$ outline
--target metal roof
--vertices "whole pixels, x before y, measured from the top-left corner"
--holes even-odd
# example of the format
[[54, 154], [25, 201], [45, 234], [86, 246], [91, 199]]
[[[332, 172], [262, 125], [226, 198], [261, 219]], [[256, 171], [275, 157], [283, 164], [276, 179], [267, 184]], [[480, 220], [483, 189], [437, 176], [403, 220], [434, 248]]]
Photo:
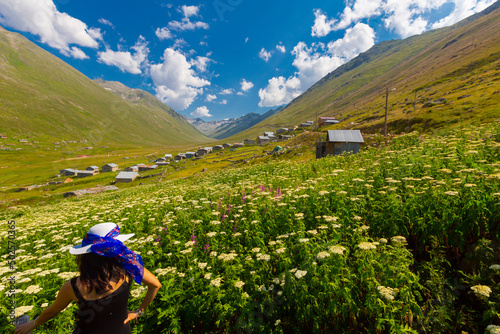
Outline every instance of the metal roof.
[[138, 176], [139, 174], [136, 172], [128, 172], [122, 171], [115, 177], [118, 179], [132, 179]]
[[114, 163], [108, 163], [110, 164], [106, 164], [105, 166], [116, 167], [118, 167], [118, 165]]
[[346, 142], [357, 143], [364, 143], [364, 140], [361, 134], [360, 130], [328, 130], [327, 141], [330, 142], [343, 142], [348, 143]]

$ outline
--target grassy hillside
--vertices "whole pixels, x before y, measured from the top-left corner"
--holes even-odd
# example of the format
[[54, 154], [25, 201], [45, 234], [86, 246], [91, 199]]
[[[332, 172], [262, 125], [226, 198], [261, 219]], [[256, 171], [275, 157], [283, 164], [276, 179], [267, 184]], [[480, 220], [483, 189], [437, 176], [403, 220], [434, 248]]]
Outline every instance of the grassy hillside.
[[171, 109], [165, 106], [146, 93], [138, 100], [125, 100], [100, 86], [61, 60], [35, 45], [22, 36], [0, 28], [0, 133], [12, 137], [34, 137], [50, 140], [86, 140], [95, 145], [117, 145], [138, 147], [200, 142], [210, 140], [186, 122]]
[[[25, 313], [34, 318], [43, 311], [42, 303], [52, 303], [61, 285], [79, 272], [74, 258], [67, 249], [79, 243], [90, 227], [99, 222], [116, 222], [123, 233], [136, 233], [126, 244], [141, 254], [145, 266], [160, 279], [162, 287], [142, 318], [131, 324], [134, 333], [497, 333], [500, 328], [500, 161], [500, 125], [484, 126], [447, 129], [436, 135], [413, 133], [394, 137], [390, 143], [364, 147], [359, 154], [336, 156], [304, 162], [287, 159], [294, 154], [269, 155], [268, 163], [248, 164], [199, 173], [190, 177], [92, 196], [67, 199], [48, 204], [0, 211], [1, 253], [9, 254], [7, 237], [16, 225], [16, 300], [17, 314]], [[6, 254], [0, 265], [0, 296], [0, 333], [13, 333], [7, 317], [13, 300], [7, 279], [13, 274]], [[65, 311], [37, 329], [37, 333], [72, 333], [78, 304], [72, 303]], [[146, 293], [142, 286], [133, 284], [129, 309], [138, 308]]]
[[[389, 103], [389, 131], [399, 132], [414, 129], [425, 129], [451, 123], [488, 121], [497, 118], [500, 114], [500, 81], [500, 3], [498, 2], [484, 11], [450, 27], [431, 31], [402, 40], [394, 40], [382, 42], [329, 74], [293, 101], [281, 112], [239, 135], [248, 138], [254, 137], [264, 131], [271, 131], [283, 126], [288, 127], [321, 116], [334, 116], [343, 122], [337, 128], [355, 127], [379, 132], [383, 127], [385, 108], [385, 96], [386, 88], [390, 88]], [[440, 98], [446, 99], [445, 103], [427, 107], [426, 103]]]

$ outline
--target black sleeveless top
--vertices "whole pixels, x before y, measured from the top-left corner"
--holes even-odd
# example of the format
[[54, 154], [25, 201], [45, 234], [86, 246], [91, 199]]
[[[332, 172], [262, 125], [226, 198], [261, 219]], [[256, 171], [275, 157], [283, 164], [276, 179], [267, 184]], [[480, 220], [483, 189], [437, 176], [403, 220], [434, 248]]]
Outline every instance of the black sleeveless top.
[[128, 315], [128, 310], [127, 306], [130, 293], [131, 277], [127, 274], [125, 279], [121, 285], [113, 292], [99, 299], [91, 300], [85, 300], [76, 286], [76, 277], [70, 280], [74, 292], [78, 300], [79, 308], [76, 318], [76, 327], [72, 334], [131, 334], [130, 322], [123, 323]]

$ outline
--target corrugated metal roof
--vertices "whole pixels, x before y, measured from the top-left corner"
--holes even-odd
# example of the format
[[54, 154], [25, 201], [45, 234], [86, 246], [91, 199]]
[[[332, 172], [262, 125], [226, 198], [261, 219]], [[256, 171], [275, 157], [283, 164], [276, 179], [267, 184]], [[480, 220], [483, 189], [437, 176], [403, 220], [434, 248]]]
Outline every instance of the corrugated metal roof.
[[343, 142], [348, 143], [346, 142], [357, 143], [364, 143], [364, 140], [361, 134], [360, 130], [328, 130], [328, 134], [327, 139], [330, 142]]
[[127, 172], [123, 171], [119, 173], [116, 178], [119, 179], [132, 179], [138, 176], [138, 173], [136, 172]]

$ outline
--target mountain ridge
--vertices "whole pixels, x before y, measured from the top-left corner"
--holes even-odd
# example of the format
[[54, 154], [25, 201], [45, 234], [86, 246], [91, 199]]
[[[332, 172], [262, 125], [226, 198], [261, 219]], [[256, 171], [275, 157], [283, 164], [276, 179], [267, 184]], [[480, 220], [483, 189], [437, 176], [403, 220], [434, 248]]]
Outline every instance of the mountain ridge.
[[21, 135], [35, 137], [44, 137], [56, 140], [62, 139], [87, 140], [95, 145], [107, 145], [111, 143], [127, 146], [138, 146], [183, 145], [189, 143], [199, 143], [211, 140], [186, 122], [181, 116], [146, 92], [141, 93], [144, 98], [137, 101], [128, 101], [105, 89], [60, 59], [32, 43], [23, 36], [0, 27], [0, 133], [8, 135]]

